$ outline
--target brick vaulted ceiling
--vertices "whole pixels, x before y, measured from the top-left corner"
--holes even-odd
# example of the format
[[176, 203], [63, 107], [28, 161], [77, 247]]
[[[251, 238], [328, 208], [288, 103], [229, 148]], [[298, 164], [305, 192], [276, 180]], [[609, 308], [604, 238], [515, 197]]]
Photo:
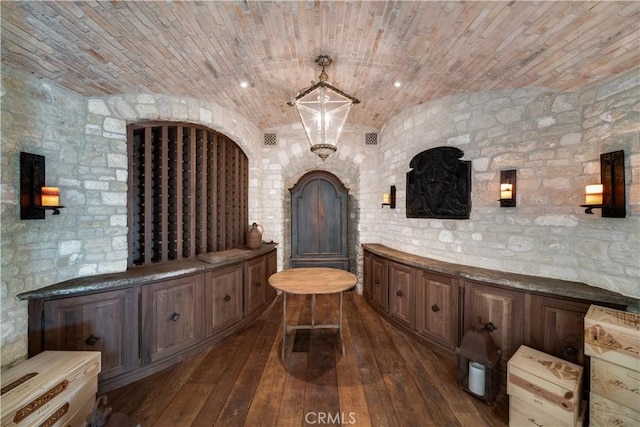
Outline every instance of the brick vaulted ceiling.
[[[240, 113], [264, 129], [298, 121], [294, 110], [285, 103], [319, 76], [320, 70], [313, 60], [320, 54], [328, 55], [335, 61], [326, 69], [330, 82], [363, 101], [353, 108], [349, 121], [378, 128], [404, 108], [451, 94], [502, 88], [537, 87], [565, 91], [582, 90], [613, 79], [618, 74], [640, 66], [640, 2], [536, 2], [328, 1], [195, 1], [187, 2], [113, 1], [67, 2], [1, 1], [2, 63], [13, 69], [22, 70], [89, 97], [142, 92], [208, 99]], [[248, 82], [248, 88], [240, 88], [240, 81]]]

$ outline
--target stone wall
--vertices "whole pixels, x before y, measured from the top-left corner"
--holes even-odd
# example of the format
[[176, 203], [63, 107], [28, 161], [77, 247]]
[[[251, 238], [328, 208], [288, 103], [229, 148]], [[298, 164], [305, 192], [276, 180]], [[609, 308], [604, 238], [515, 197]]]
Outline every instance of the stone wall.
[[[579, 281], [634, 297], [640, 297], [640, 162], [639, 135], [640, 75], [635, 71], [619, 78], [610, 84], [581, 93], [553, 93], [539, 89], [504, 90], [453, 96], [431, 101], [406, 110], [387, 123], [381, 132], [381, 161], [386, 167], [380, 181], [397, 185], [399, 207], [393, 211], [384, 211], [376, 221], [361, 220], [368, 230], [360, 235], [363, 242], [378, 242], [400, 250], [446, 261], [532, 275]], [[472, 212], [469, 220], [407, 219], [405, 205], [406, 176], [411, 158], [420, 152], [437, 146], [453, 146], [465, 151], [464, 159], [472, 162]], [[599, 210], [595, 215], [586, 215], [581, 207], [585, 185], [599, 182], [599, 157], [602, 152], [625, 150], [627, 205], [627, 218], [601, 218]], [[499, 208], [499, 172], [506, 169], [517, 169], [517, 208]], [[375, 204], [376, 200], [363, 201], [362, 204]]]

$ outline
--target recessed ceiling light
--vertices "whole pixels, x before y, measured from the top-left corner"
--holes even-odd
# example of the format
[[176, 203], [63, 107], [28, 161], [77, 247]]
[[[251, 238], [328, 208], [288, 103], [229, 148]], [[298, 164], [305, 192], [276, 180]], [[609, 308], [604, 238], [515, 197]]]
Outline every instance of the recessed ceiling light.
[[401, 83], [400, 81], [396, 81], [394, 84], [395, 87], [397, 88], [401, 87]]
[[240, 85], [242, 88], [246, 88], [248, 87], [248, 83], [246, 81], [242, 81], [240, 84]]

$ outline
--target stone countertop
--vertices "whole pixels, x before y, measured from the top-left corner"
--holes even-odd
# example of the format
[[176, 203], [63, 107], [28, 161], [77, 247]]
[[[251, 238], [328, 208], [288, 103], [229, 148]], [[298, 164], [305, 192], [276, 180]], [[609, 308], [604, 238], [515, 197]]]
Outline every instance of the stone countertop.
[[17, 297], [22, 300], [36, 299], [71, 295], [94, 292], [145, 284], [151, 282], [187, 275], [214, 269], [239, 262], [266, 254], [276, 247], [277, 243], [263, 243], [261, 247], [255, 250], [245, 249], [234, 249], [223, 251], [200, 254], [197, 259], [189, 259], [172, 261], [130, 268], [126, 271], [99, 275], [76, 278], [61, 282], [42, 288], [17, 294]]
[[393, 249], [380, 244], [363, 244], [363, 248], [370, 252], [396, 262], [431, 271], [485, 283], [498, 285], [510, 288], [526, 290], [528, 292], [595, 301], [599, 301], [625, 305], [629, 311], [640, 312], [640, 300], [607, 290], [591, 286], [584, 283], [505, 272], [445, 262], [419, 256]]

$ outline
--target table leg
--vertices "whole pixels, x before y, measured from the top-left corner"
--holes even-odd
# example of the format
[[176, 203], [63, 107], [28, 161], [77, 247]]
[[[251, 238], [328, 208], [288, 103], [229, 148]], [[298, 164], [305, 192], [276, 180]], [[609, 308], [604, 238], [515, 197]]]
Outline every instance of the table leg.
[[287, 331], [286, 318], [287, 320], [286, 313], [286, 292], [283, 291], [283, 328], [282, 349], [282, 360], [284, 360], [285, 348], [285, 343]]
[[311, 321], [312, 326], [315, 326], [315, 294], [312, 294], [311, 309]]
[[342, 354], [343, 358], [345, 355], [345, 349], [342, 332], [342, 327], [343, 313], [342, 308], [343, 310], [343, 292], [340, 292], [339, 322], [339, 334], [341, 346]]

